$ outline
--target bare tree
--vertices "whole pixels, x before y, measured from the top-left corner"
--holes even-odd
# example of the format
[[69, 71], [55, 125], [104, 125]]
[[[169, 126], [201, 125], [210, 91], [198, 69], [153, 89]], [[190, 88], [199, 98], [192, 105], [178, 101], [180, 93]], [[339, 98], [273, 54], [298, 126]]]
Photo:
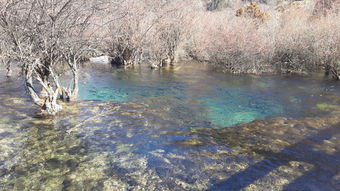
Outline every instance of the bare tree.
[[[18, 61], [23, 69], [26, 85], [28, 92], [35, 104], [41, 107], [42, 113], [46, 114], [53, 115], [60, 111], [63, 108], [56, 102], [60, 95], [64, 100], [70, 100], [76, 97], [78, 89], [78, 68], [77, 64], [86, 51], [88, 38], [87, 33], [90, 18], [93, 14], [93, 2], [88, 0], [29, 0], [25, 1], [15, 0], [7, 0], [2, 3], [0, 15], [0, 26], [4, 32], [0, 40], [8, 42], [5, 48], [10, 58]], [[64, 88], [58, 78], [63, 73], [69, 70], [64, 67], [65, 63], [69, 66], [73, 74], [73, 88]], [[41, 91], [36, 90], [41, 87]], [[38, 85], [34, 86], [37, 81]]]
[[161, 67], [164, 64], [169, 64], [174, 65], [177, 60], [177, 52], [180, 46], [184, 41], [186, 30], [186, 26], [188, 19], [185, 17], [190, 13], [189, 9], [190, 5], [187, 5], [189, 1], [185, 2], [172, 1], [164, 7], [160, 12], [164, 15], [156, 24], [154, 32], [151, 39], [151, 47], [153, 47], [152, 56], [153, 54], [154, 59], [158, 61]]
[[123, 65], [131, 65], [140, 62], [142, 55], [150, 61], [154, 61], [158, 63], [167, 58], [174, 63], [177, 48], [182, 38], [185, 13], [189, 13], [194, 1], [190, 0], [185, 1], [175, 0], [166, 0], [162, 1], [156, 0], [127, 0], [120, 3], [119, 5], [115, 4], [115, 9], [111, 14], [112, 18], [110, 24], [109, 37], [107, 43], [110, 48], [108, 51], [113, 58], [115, 63]]
[[109, 24], [108, 39], [106, 43], [109, 50], [107, 50], [114, 59], [114, 63], [121, 65], [130, 65], [135, 63], [137, 58], [141, 51], [143, 45], [145, 41], [145, 37], [149, 31], [148, 27], [152, 25], [154, 17], [152, 14], [151, 7], [148, 7], [147, 1], [128, 0], [122, 1], [116, 6], [111, 4], [110, 8], [115, 11], [111, 11], [109, 16], [111, 17]]

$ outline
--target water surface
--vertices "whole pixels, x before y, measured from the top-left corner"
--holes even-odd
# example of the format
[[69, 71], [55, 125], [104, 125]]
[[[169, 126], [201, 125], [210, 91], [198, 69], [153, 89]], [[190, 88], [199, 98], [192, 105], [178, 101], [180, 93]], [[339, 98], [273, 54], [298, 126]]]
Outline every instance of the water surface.
[[87, 77], [81, 84], [81, 98], [85, 100], [92, 100], [126, 102], [130, 101], [147, 104], [151, 107], [160, 108], [185, 115], [189, 114], [196, 115], [195, 120], [199, 120], [206, 121], [217, 127], [222, 127], [231, 126], [243, 122], [249, 122], [256, 119], [280, 116], [298, 118], [320, 114], [320, 110], [315, 110], [315, 106], [319, 103], [331, 104], [332, 100], [328, 100], [325, 96], [330, 95], [338, 95], [340, 92], [338, 83], [318, 78], [267, 76], [241, 75], [237, 76], [218, 72], [208, 66], [199, 64], [191, 64], [187, 63], [174, 67], [167, 68], [159, 70], [151, 70], [145, 66], [136, 67], [128, 70], [122, 69], [108, 69], [104, 72], [100, 70], [96, 72], [89, 72]]
[[[330, 191], [337, 190], [340, 185], [340, 92], [339, 83], [317, 78], [301, 77], [255, 76], [233, 76], [213, 71], [205, 66], [189, 64], [170, 69], [152, 71], [145, 67], [126, 70], [105, 68], [93, 70], [83, 69], [80, 95], [82, 99], [78, 102], [64, 105], [64, 111], [55, 117], [41, 118], [25, 93], [22, 81], [15, 79], [5, 79], [4, 72], [0, 72], [0, 190], [315, 190]], [[237, 125], [240, 122], [251, 122]]]

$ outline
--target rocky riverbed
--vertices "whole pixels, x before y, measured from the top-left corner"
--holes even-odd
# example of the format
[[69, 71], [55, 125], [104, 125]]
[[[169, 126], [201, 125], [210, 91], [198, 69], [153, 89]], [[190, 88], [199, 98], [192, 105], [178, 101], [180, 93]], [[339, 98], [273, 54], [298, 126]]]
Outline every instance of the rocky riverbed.
[[320, 111], [318, 115], [297, 118], [287, 117], [273, 117], [221, 128], [193, 113], [183, 112], [196, 110], [181, 109], [175, 110], [170, 107], [155, 107], [155, 98], [149, 98], [142, 102], [126, 101], [81, 101], [63, 105], [64, 111], [52, 118], [41, 118], [22, 88], [22, 83], [18, 80], [1, 77], [0, 92], [0, 190], [312, 190], [335, 191], [340, 185], [340, 116], [340, 100], [338, 94], [325, 94], [323, 102], [314, 104], [314, 111]]

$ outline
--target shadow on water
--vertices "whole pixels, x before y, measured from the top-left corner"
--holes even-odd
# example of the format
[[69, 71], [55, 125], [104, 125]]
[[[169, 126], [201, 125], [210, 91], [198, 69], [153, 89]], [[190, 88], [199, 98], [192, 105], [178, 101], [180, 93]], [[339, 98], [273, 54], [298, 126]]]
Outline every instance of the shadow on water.
[[277, 153], [269, 151], [260, 150], [254, 151], [266, 157], [264, 160], [254, 164], [242, 171], [234, 174], [226, 180], [216, 183], [211, 188], [207, 189], [211, 191], [216, 190], [229, 190], [234, 191], [241, 190], [251, 184], [267, 175], [272, 171], [283, 165], [287, 165], [291, 161], [299, 161], [308, 163], [314, 165], [314, 168], [283, 187], [283, 190], [288, 191], [302, 191], [313, 190], [334, 191], [338, 189], [328, 185], [330, 180], [339, 173], [340, 159], [340, 152], [338, 151], [333, 154], [328, 154], [324, 152], [313, 150], [313, 145], [316, 143], [331, 139], [335, 135], [339, 134], [340, 123], [339, 123], [329, 128], [324, 129], [315, 134], [311, 135], [304, 139], [282, 150], [281, 152]]
[[[305, 88], [310, 81], [301, 82], [302, 90], [295, 86], [297, 80], [289, 80], [266, 78], [234, 77], [198, 72], [188, 76], [187, 72], [163, 71], [149, 71], [150, 74], [139, 71], [116, 71], [116, 73], [98, 73], [99, 77], [90, 79], [86, 87], [95, 86], [94, 97], [106, 95], [97, 101], [83, 101], [65, 106], [65, 110], [54, 118], [48, 119], [41, 119], [36, 116], [33, 104], [25, 94], [20, 82], [8, 80], [0, 85], [0, 190], [232, 190], [311, 190], [334, 191], [338, 185], [340, 156], [338, 145], [340, 120], [337, 116], [319, 116], [320, 110], [310, 118], [295, 119], [287, 118], [258, 120], [235, 127], [215, 128], [211, 120], [219, 121], [233, 119], [242, 119], [247, 114], [251, 120], [258, 116], [255, 112], [262, 114], [272, 113], [268, 108], [275, 108], [279, 103], [289, 109], [287, 113], [294, 116], [289, 110], [296, 110], [301, 113], [315, 107], [316, 103], [323, 103], [319, 107], [325, 110], [338, 109], [340, 102], [338, 89], [334, 87], [328, 96], [324, 90], [318, 90], [324, 85], [313, 83], [313, 87]], [[215, 84], [221, 85], [216, 89]]]

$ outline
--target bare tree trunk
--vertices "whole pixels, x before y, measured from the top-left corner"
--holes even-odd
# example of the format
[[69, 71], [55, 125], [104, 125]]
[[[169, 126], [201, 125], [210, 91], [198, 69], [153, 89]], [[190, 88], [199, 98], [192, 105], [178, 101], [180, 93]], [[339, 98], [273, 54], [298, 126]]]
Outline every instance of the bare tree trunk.
[[77, 67], [76, 61], [74, 61], [72, 70], [73, 76], [73, 88], [72, 93], [70, 97], [70, 101], [73, 101], [77, 99], [79, 90], [79, 78], [78, 71], [79, 71]]
[[[37, 73], [33, 67], [35, 66], [27, 65], [25, 68], [25, 80], [27, 89], [30, 96], [35, 104], [39, 106], [43, 115], [54, 115], [60, 111], [62, 110], [62, 106], [57, 103], [58, 91], [57, 87], [55, 91], [54, 91], [52, 86], [46, 81], [43, 80]], [[36, 90], [34, 89], [33, 84], [33, 77], [35, 73], [37, 79], [42, 86], [43, 87], [43, 91], [46, 92], [45, 95], [39, 96]]]
[[176, 53], [171, 53], [170, 58], [170, 65], [173, 66], [177, 63], [177, 58]]
[[33, 86], [33, 78], [32, 80], [33, 73], [31, 69], [27, 68], [25, 70], [25, 77], [26, 87], [31, 98], [32, 98], [33, 102], [39, 106], [42, 106], [42, 102], [36, 91]]
[[41, 108], [42, 114], [49, 115], [54, 115], [63, 109], [62, 108], [57, 102], [58, 94], [58, 89], [57, 87], [54, 91], [53, 88], [49, 83], [50, 82], [43, 81], [41, 78], [37, 77], [38, 80], [43, 87], [46, 92], [47, 92], [47, 96], [42, 98], [43, 101], [42, 102]]
[[142, 57], [143, 54], [142, 51], [138, 51], [134, 57], [134, 64], [140, 64], [143, 58]]
[[12, 73], [10, 61], [9, 59], [6, 64], [7, 74], [6, 72], [6, 77], [11, 77], [12, 75]]
[[332, 76], [331, 77], [336, 80], [340, 80], [340, 70], [339, 72], [336, 68], [332, 68], [331, 71]]
[[55, 74], [53, 69], [51, 68], [53, 67], [49, 67], [50, 75], [51, 75], [54, 82], [57, 88], [60, 95], [62, 95], [62, 86], [60, 85], [59, 76], [58, 78], [57, 74]]
[[125, 48], [122, 54], [123, 64], [125, 66], [129, 66], [134, 64], [134, 60], [135, 60], [134, 58], [136, 53], [135, 50], [127, 48]]
[[330, 77], [336, 80], [340, 80], [340, 62], [335, 61], [331, 59], [326, 59], [324, 58], [321, 64], [325, 66], [325, 75]]
[[71, 59], [68, 59], [68, 64], [70, 67], [72, 72], [73, 78], [72, 90], [71, 87], [67, 88], [62, 88], [62, 92], [61, 97], [64, 101], [74, 101], [77, 99], [79, 90], [79, 71], [77, 65], [77, 60], [75, 57], [72, 62]]
[[57, 103], [58, 91], [58, 89], [56, 89], [52, 95], [51, 93], [48, 97], [44, 98], [43, 103], [41, 108], [42, 110], [42, 114], [49, 115], [54, 115], [60, 111], [62, 110], [62, 106]]

